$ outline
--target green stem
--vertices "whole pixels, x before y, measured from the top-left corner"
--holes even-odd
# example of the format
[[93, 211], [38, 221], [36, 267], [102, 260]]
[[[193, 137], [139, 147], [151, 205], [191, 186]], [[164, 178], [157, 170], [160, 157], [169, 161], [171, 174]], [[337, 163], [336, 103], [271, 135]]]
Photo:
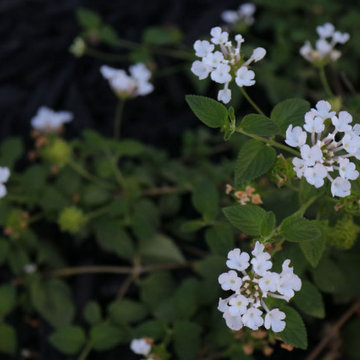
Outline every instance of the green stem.
[[93, 182], [102, 187], [109, 189], [113, 189], [112, 185], [98, 178], [90, 173], [83, 167], [78, 163], [72, 159], [68, 162], [69, 166], [83, 177], [88, 180]]
[[263, 137], [256, 135], [247, 133], [240, 128], [237, 128], [236, 131], [237, 132], [257, 140], [267, 144], [278, 148], [288, 152], [296, 156], [300, 156], [300, 153], [296, 150], [292, 148], [282, 144], [272, 139], [263, 138]]
[[108, 206], [104, 206], [106, 207], [103, 207], [87, 214], [86, 217], [87, 221], [89, 221], [100, 216], [104, 214], [108, 211], [109, 207]]
[[259, 114], [264, 115], [264, 113], [263, 112], [251, 98], [243, 87], [240, 87], [240, 89], [242, 93], [247, 100]]
[[127, 60], [128, 58], [128, 56], [124, 55], [114, 54], [108, 53], [91, 48], [87, 48], [85, 54], [87, 55], [101, 60], [113, 62], [122, 62]]
[[114, 138], [118, 140], [120, 139], [121, 127], [123, 113], [124, 109], [125, 101], [124, 99], [119, 99], [116, 107], [114, 119]]
[[301, 205], [301, 206], [296, 212], [291, 215], [294, 216], [303, 216], [306, 210], [317, 200], [318, 196], [313, 196], [315, 197], [311, 197], [308, 201]]
[[328, 97], [330, 97], [330, 98], [335, 96], [331, 89], [329, 84], [327, 78], [325, 70], [325, 66], [321, 66], [319, 69], [320, 74], [320, 78], [325, 91]]
[[92, 344], [89, 342], [88, 342], [83, 349], [81, 353], [78, 358], [78, 360], [86, 360], [92, 349]]

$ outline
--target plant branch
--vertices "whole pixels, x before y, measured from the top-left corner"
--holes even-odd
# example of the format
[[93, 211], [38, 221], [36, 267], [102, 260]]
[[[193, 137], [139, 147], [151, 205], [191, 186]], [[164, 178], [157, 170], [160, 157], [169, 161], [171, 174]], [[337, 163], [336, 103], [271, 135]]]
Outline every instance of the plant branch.
[[240, 87], [240, 89], [243, 95], [246, 99], [253, 107], [259, 114], [264, 115], [265, 115], [264, 113], [252, 99], [248, 94], [244, 88], [242, 87]]
[[325, 71], [325, 67], [324, 66], [320, 66], [322, 67], [319, 67], [320, 77], [322, 83], [325, 91], [328, 97], [330, 97], [330, 98], [335, 96], [332, 91], [328, 82]]
[[305, 360], [315, 360], [325, 348], [328, 344], [333, 338], [333, 337], [337, 335], [339, 331], [343, 326], [356, 312], [360, 310], [360, 301], [356, 301], [351, 307], [351, 308], [346, 311], [335, 324], [329, 332], [327, 336], [320, 341], [320, 343], [319, 343]]

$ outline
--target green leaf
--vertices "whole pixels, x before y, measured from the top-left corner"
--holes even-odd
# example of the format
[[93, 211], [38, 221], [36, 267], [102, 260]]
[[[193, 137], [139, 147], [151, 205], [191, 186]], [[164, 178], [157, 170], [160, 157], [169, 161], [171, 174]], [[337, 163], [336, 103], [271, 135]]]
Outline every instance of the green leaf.
[[134, 233], [138, 239], [150, 239], [156, 235], [160, 220], [158, 210], [154, 203], [148, 200], [142, 200], [137, 202], [134, 206], [131, 225]]
[[24, 146], [22, 141], [18, 138], [9, 138], [1, 142], [0, 149], [0, 162], [1, 166], [7, 166], [11, 168], [12, 168], [16, 161], [19, 160], [22, 156], [24, 152]]
[[119, 345], [119, 344], [125, 340], [125, 335], [123, 330], [119, 328], [109, 324], [105, 322], [98, 324], [93, 326], [90, 330], [90, 340], [92, 345], [95, 350], [100, 351], [104, 351], [112, 349]]
[[189, 220], [191, 221], [187, 221], [181, 224], [181, 231], [185, 233], [188, 233], [197, 231], [206, 226], [206, 223], [202, 220]]
[[116, 31], [112, 26], [108, 25], [104, 25], [100, 27], [98, 34], [101, 40], [105, 43], [111, 46], [116, 46], [118, 42], [119, 38]]
[[4, 323], [0, 323], [0, 352], [11, 355], [15, 355], [17, 348], [17, 338], [16, 333], [13, 327], [8, 325]]
[[160, 306], [162, 302], [170, 297], [173, 293], [175, 285], [170, 273], [166, 272], [154, 272], [145, 279], [140, 282], [140, 295], [142, 302], [146, 304], [153, 312]]
[[281, 227], [281, 233], [286, 239], [288, 241], [301, 243], [302, 242], [320, 239], [322, 234], [321, 229], [316, 223], [310, 221], [302, 217], [298, 216], [290, 216], [283, 220]]
[[236, 162], [235, 175], [235, 185], [238, 186], [242, 184], [247, 181], [250, 181], [266, 173], [272, 166], [276, 158], [276, 152], [273, 148], [262, 143], [256, 140], [248, 140], [242, 147], [240, 151]]
[[96, 28], [100, 26], [102, 22], [100, 15], [96, 12], [89, 9], [84, 8], [80, 8], [76, 10], [76, 17], [78, 22], [83, 28], [88, 29], [92, 29]]
[[11, 285], [6, 284], [0, 286], [0, 319], [5, 317], [6, 316], [13, 310], [16, 305], [16, 289], [15, 287]]
[[307, 335], [305, 326], [301, 317], [294, 309], [288, 306], [286, 306], [280, 309], [287, 315], [285, 319], [286, 325], [285, 329], [281, 332], [277, 334], [281, 339], [287, 343], [303, 350], [307, 349], [308, 344], [307, 339]]
[[55, 211], [59, 211], [69, 205], [69, 203], [62, 193], [53, 186], [47, 185], [42, 188], [42, 191], [40, 197], [40, 204], [43, 208], [45, 212]]
[[116, 153], [117, 156], [136, 156], [140, 155], [145, 152], [145, 150], [144, 145], [137, 141], [132, 139], [125, 139], [120, 142]]
[[174, 326], [174, 345], [176, 354], [180, 360], [191, 360], [195, 359], [197, 354], [200, 349], [200, 339], [201, 327], [194, 323], [187, 321], [177, 321]]
[[50, 335], [49, 340], [52, 345], [59, 351], [64, 354], [69, 355], [74, 355], [78, 353], [85, 344], [86, 340], [86, 336], [82, 328], [77, 326], [66, 326], [58, 329]]
[[42, 280], [39, 278], [35, 278], [31, 284], [30, 291], [32, 303], [36, 310], [53, 326], [57, 328], [70, 325], [75, 314], [75, 308], [71, 296], [71, 292], [68, 286], [63, 281], [56, 279], [46, 280]]
[[304, 116], [306, 112], [310, 110], [310, 104], [306, 100], [293, 98], [281, 102], [275, 106], [271, 113], [271, 120], [277, 124], [280, 129], [282, 134], [285, 135], [287, 128], [291, 123], [294, 127], [303, 125], [304, 121]]
[[178, 288], [175, 293], [173, 301], [174, 308], [179, 318], [184, 319], [188, 319], [195, 314], [198, 309], [198, 305], [199, 305], [198, 301], [199, 281], [193, 278], [189, 278], [191, 279], [184, 280]]
[[0, 238], [0, 264], [3, 264], [5, 261], [7, 257], [9, 250], [9, 244], [7, 240], [6, 239]]
[[104, 203], [109, 201], [111, 197], [111, 194], [105, 189], [94, 184], [89, 184], [83, 188], [81, 198], [85, 205], [90, 206], [98, 206], [104, 204]]
[[326, 240], [324, 236], [320, 236], [320, 237], [313, 239], [309, 241], [306, 241], [299, 243], [300, 248], [302, 252], [307, 260], [313, 267], [317, 266], [321, 258], [326, 247]]
[[172, 45], [176, 44], [180, 42], [183, 36], [182, 32], [178, 28], [174, 27], [165, 27], [151, 26], [146, 29], [143, 34], [143, 41], [148, 44], [155, 45]]
[[313, 270], [313, 279], [318, 288], [322, 291], [328, 293], [335, 293], [341, 289], [342, 285], [345, 280], [344, 275], [336, 263], [329, 258], [323, 257], [320, 261], [318, 266]]
[[141, 240], [139, 246], [139, 253], [141, 257], [145, 262], [149, 261], [153, 263], [160, 262], [183, 262], [185, 261], [184, 257], [179, 249], [173, 240], [166, 236], [161, 234], [158, 234], [151, 238]]
[[205, 237], [208, 246], [213, 254], [217, 255], [226, 256], [229, 251], [234, 248], [234, 242], [235, 244], [234, 236], [233, 232], [231, 228], [228, 224], [220, 224], [212, 227], [206, 230]]
[[269, 236], [272, 232], [275, 226], [276, 220], [275, 214], [271, 211], [268, 212], [267, 211], [260, 225], [260, 232], [261, 236]]
[[213, 182], [208, 180], [203, 180], [196, 185], [193, 191], [192, 196], [192, 201], [194, 206], [198, 212], [202, 214], [205, 221], [209, 221], [213, 220], [216, 216], [218, 212], [219, 200], [219, 194], [217, 189]]
[[260, 235], [260, 228], [263, 221], [266, 215], [266, 211], [259, 206], [251, 205], [237, 205], [224, 208], [223, 211], [225, 215], [231, 224], [246, 234], [255, 236]]
[[252, 134], [262, 136], [270, 136], [278, 134], [280, 130], [277, 124], [266, 116], [259, 114], [249, 114], [244, 117], [241, 122], [239, 127], [248, 134]]
[[113, 322], [116, 324], [133, 323], [139, 322], [144, 319], [147, 315], [147, 311], [145, 307], [142, 303], [130, 300], [125, 299], [123, 300], [116, 300], [109, 304], [108, 309], [108, 313], [111, 320]]
[[95, 231], [97, 240], [100, 245], [106, 250], [113, 252], [122, 258], [130, 259], [134, 254], [134, 248], [132, 240], [122, 226], [121, 223], [115, 220], [107, 219], [102, 218], [95, 223]]
[[86, 304], [84, 309], [83, 312], [83, 316], [87, 323], [91, 325], [97, 324], [97, 323], [101, 322], [102, 318], [101, 309], [99, 305], [96, 301], [91, 301]]
[[135, 338], [149, 337], [155, 340], [155, 341], [164, 339], [166, 332], [167, 327], [165, 322], [161, 320], [149, 320], [145, 322], [144, 322], [136, 328], [135, 333]]
[[306, 314], [318, 318], [324, 318], [325, 314], [324, 304], [321, 293], [319, 291], [312, 283], [307, 280], [302, 280], [302, 286], [300, 292], [297, 292], [293, 300], [299, 309]]
[[191, 109], [198, 118], [206, 125], [212, 128], [216, 128], [220, 127], [227, 121], [228, 117], [228, 113], [226, 107], [220, 103], [210, 98], [202, 96], [194, 95], [187, 95], [186, 100]]

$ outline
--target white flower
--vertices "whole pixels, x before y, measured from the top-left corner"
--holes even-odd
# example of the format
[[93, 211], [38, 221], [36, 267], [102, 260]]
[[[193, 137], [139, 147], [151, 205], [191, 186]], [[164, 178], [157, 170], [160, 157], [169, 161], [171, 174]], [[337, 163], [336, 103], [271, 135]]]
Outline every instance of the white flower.
[[214, 45], [209, 42], [210, 41], [204, 40], [196, 40], [193, 46], [195, 51], [195, 55], [198, 57], [205, 57], [214, 50]]
[[254, 81], [255, 75], [254, 71], [250, 70], [245, 66], [241, 66], [237, 71], [235, 80], [236, 84], [240, 87], [247, 86], [251, 86], [255, 84], [255, 79]]
[[240, 249], [238, 248], [237, 248], [230, 251], [229, 251], [228, 255], [228, 259], [226, 263], [226, 264], [230, 269], [234, 269], [240, 271], [245, 270], [249, 265], [249, 261], [250, 257], [248, 253], [244, 252], [241, 253]]
[[221, 84], [228, 83], [231, 81], [230, 69], [231, 69], [229, 65], [225, 64], [221, 64], [217, 66], [217, 68], [213, 71], [211, 73], [211, 79], [216, 82]]
[[229, 24], [234, 24], [238, 22], [239, 18], [238, 12], [234, 10], [226, 10], [222, 12], [221, 16], [222, 20]]
[[270, 311], [266, 314], [265, 319], [264, 325], [266, 329], [270, 329], [270, 328], [275, 332], [280, 332], [284, 330], [286, 325], [285, 321], [283, 321], [286, 317], [285, 313], [276, 308]]
[[346, 111], [340, 111], [337, 118], [337, 116], [332, 116], [331, 120], [336, 130], [342, 132], [347, 132], [352, 130], [351, 125], [348, 125], [352, 122], [352, 118], [351, 114]]
[[254, 49], [252, 54], [251, 57], [255, 63], [261, 60], [265, 57], [266, 54], [266, 50], [264, 48], [260, 47]]
[[219, 27], [215, 27], [211, 29], [210, 34], [212, 36], [211, 41], [212, 43], [217, 44], [223, 44], [227, 42], [229, 34], [227, 32], [223, 32], [221, 28]]
[[306, 168], [305, 161], [302, 159], [296, 157], [294, 158], [293, 158], [292, 162], [294, 166], [294, 171], [296, 172], [297, 176], [297, 177], [301, 178], [304, 174], [304, 172]]
[[331, 187], [331, 192], [333, 196], [345, 197], [350, 195], [351, 191], [351, 185], [349, 181], [348, 180], [341, 177], [338, 177], [332, 182]]
[[256, 8], [254, 4], [250, 3], [245, 3], [240, 6], [239, 7], [237, 11], [231, 10], [226, 10], [222, 12], [221, 16], [223, 21], [224, 21], [229, 24], [233, 25], [239, 23], [239, 24], [244, 23], [248, 25], [249, 25], [253, 24], [254, 20], [253, 16], [256, 10]]
[[254, 14], [256, 10], [256, 6], [252, 3], [245, 3], [241, 5], [238, 10], [239, 12], [240, 13], [245, 16], [249, 16], [247, 17], [254, 15]]
[[225, 104], [227, 104], [231, 99], [231, 90], [226, 88], [219, 90], [217, 98], [217, 100], [223, 102]]
[[321, 100], [316, 103], [315, 109], [311, 109], [311, 113], [312, 112], [317, 116], [325, 120], [335, 115], [335, 111], [331, 111], [331, 105], [328, 101], [322, 100]]
[[138, 63], [129, 67], [129, 76], [124, 69], [117, 69], [104, 65], [100, 67], [100, 71], [103, 77], [108, 80], [110, 85], [113, 90], [119, 97], [124, 98], [132, 98], [138, 96], [143, 96], [151, 93], [154, 89], [153, 85], [149, 81], [151, 77], [151, 73], [149, 69], [142, 63]]
[[300, 126], [297, 126], [293, 128], [293, 125], [289, 125], [289, 126], [286, 131], [286, 137], [285, 141], [289, 146], [296, 147], [300, 147], [305, 144], [307, 135], [306, 132], [304, 132]]
[[221, 274], [218, 278], [218, 281], [221, 286], [223, 290], [230, 290], [237, 291], [240, 287], [242, 283], [242, 279], [238, 277], [236, 272], [234, 270], [230, 270], [229, 272]]
[[133, 339], [130, 344], [130, 347], [132, 351], [136, 354], [143, 355], [147, 355], [150, 353], [151, 349], [151, 345], [143, 338], [139, 339]]
[[339, 173], [342, 178], [350, 180], [354, 180], [358, 178], [359, 174], [359, 173], [356, 169], [356, 167], [354, 163], [350, 162], [351, 161], [347, 158], [344, 158], [339, 160]]
[[273, 262], [269, 261], [270, 256], [268, 253], [264, 253], [255, 257], [251, 260], [251, 263], [253, 267], [254, 272], [259, 275], [263, 275], [272, 267], [272, 263]]
[[24, 267], [24, 272], [27, 274], [35, 273], [37, 270], [37, 265], [35, 264], [26, 264]]
[[208, 65], [201, 61], [200, 61], [197, 60], [192, 63], [191, 71], [201, 80], [202, 80], [208, 77], [209, 74], [212, 69], [212, 67]]
[[240, 330], [243, 326], [243, 324], [242, 320], [240, 316], [233, 316], [229, 313], [231, 312], [225, 312], [223, 313], [223, 317], [225, 320], [226, 324], [231, 330], [236, 331]]
[[259, 279], [259, 286], [263, 293], [272, 292], [276, 292], [277, 290], [279, 279], [279, 274], [278, 274], [274, 272], [265, 272], [262, 277], [262, 278]]
[[300, 151], [302, 158], [307, 166], [311, 166], [315, 165], [316, 162], [321, 160], [322, 158], [322, 153], [321, 148], [317, 145], [315, 145], [311, 147], [307, 144], [305, 144], [300, 147]]
[[203, 62], [207, 65], [213, 67], [215, 70], [219, 65], [226, 64], [225, 62], [224, 55], [219, 51], [215, 51], [215, 52], [207, 54], [203, 59]]
[[349, 40], [350, 36], [348, 33], [342, 33], [338, 31], [335, 31], [332, 38], [333, 42], [343, 44], [347, 42]]
[[242, 320], [245, 326], [246, 326], [253, 330], [258, 330], [260, 326], [264, 325], [264, 320], [262, 317], [262, 311], [256, 308], [252, 307], [250, 307], [242, 317]]
[[302, 47], [300, 49], [300, 53], [306, 60], [311, 61], [312, 61], [312, 57], [313, 49], [310, 42], [308, 41], [306, 41]]
[[320, 117], [315, 115], [314, 113], [310, 111], [305, 114], [305, 122], [304, 129], [309, 132], [312, 133], [321, 133], [325, 128], [324, 124], [324, 120]]
[[53, 133], [59, 131], [62, 126], [66, 123], [70, 122], [73, 118], [73, 114], [71, 112], [63, 111], [59, 111], [57, 112], [45, 106], [41, 106], [38, 110], [35, 116], [31, 120], [31, 124], [33, 128], [40, 131], [44, 133]]
[[6, 186], [3, 184], [7, 182], [10, 176], [10, 172], [9, 168], [5, 167], [0, 167], [0, 198], [2, 198], [6, 196], [7, 192]]
[[334, 34], [335, 28], [333, 24], [329, 23], [325, 23], [324, 25], [319, 26], [318, 25], [316, 29], [318, 34], [321, 38], [325, 38], [330, 37]]
[[326, 177], [328, 173], [326, 167], [319, 163], [317, 163], [312, 167], [307, 167], [304, 171], [304, 177], [306, 178], [307, 182], [313, 185], [317, 188], [318, 188], [324, 185], [324, 180]]
[[232, 270], [219, 276], [219, 282], [224, 290], [230, 290], [234, 293], [225, 299], [219, 298], [218, 310], [221, 311], [228, 327], [236, 331], [245, 326], [255, 330], [264, 324], [263, 310], [270, 314], [267, 318], [267, 328], [271, 328], [275, 331], [282, 331], [284, 323], [285, 314], [276, 312], [277, 309], [269, 310], [263, 299], [269, 297], [279, 298], [288, 301], [294, 296], [294, 292], [300, 290], [301, 286], [301, 279], [293, 272], [293, 268], [289, 266], [290, 260], [284, 260], [282, 267], [282, 271], [280, 274], [268, 271], [272, 266], [270, 259], [270, 254], [265, 250], [264, 245], [257, 241], [253, 250], [251, 253], [253, 257], [251, 260], [252, 267], [248, 270], [249, 262], [249, 255], [236, 249], [229, 252], [228, 257], [227, 266], [231, 268], [235, 268], [243, 274], [242, 278], [237, 275], [235, 271]]
[[241, 295], [238, 295], [230, 299], [229, 304], [230, 305], [228, 310], [229, 312], [232, 316], [236, 316], [244, 314], [246, 312], [249, 301], [245, 296]]
[[332, 44], [327, 41], [328, 40], [322, 39], [320, 39], [316, 41], [315, 46], [318, 51], [324, 56], [330, 54], [333, 48]]

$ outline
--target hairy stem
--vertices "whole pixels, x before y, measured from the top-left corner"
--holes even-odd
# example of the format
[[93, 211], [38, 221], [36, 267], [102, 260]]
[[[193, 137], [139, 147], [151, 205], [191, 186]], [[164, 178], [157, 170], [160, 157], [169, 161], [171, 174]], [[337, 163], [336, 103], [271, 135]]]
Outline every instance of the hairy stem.
[[242, 93], [246, 99], [253, 107], [259, 114], [264, 115], [265, 115], [264, 113], [252, 99], [248, 94], [246, 91], [243, 87], [240, 87], [240, 89]]
[[90, 353], [92, 349], [92, 344], [89, 342], [88, 342], [83, 349], [81, 353], [78, 358], [78, 360], [86, 360]]

